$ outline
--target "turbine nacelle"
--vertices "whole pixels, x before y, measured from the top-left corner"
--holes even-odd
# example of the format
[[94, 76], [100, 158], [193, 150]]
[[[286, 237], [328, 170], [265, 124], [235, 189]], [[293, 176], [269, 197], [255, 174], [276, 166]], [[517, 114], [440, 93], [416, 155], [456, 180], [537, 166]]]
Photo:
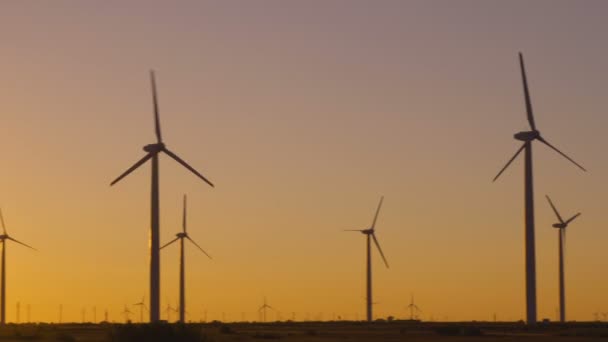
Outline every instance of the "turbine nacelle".
[[526, 142], [531, 141], [532, 141], [539, 138], [541, 133], [537, 130], [533, 130], [531, 131], [524, 131], [516, 133], [514, 136], [515, 139]]
[[374, 229], [370, 228], [370, 229], [361, 230], [360, 232], [363, 234], [368, 235], [372, 235], [374, 233]]
[[5, 240], [9, 238], [9, 236], [5, 234], [1, 234], [0, 236], [0, 240]]
[[145, 151], [149, 153], [158, 153], [164, 150], [165, 150], [165, 144], [163, 143], [157, 143], [155, 144], [149, 144], [144, 146], [143, 149]]
[[178, 238], [186, 238], [188, 237], [187, 233], [183, 232], [179, 232], [181, 233], [177, 233], [176, 236]]
[[551, 226], [558, 229], [565, 229], [567, 226], [567, 224], [563, 223], [556, 223]]

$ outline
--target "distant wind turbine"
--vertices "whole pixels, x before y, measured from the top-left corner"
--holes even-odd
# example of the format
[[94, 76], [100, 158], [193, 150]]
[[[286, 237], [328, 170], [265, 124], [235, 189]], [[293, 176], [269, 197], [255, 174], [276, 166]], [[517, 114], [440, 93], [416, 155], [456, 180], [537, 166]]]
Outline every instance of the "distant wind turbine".
[[188, 240], [192, 243], [201, 251], [211, 259], [212, 259], [210, 255], [205, 251], [188, 235], [187, 230], [187, 199], [185, 194], [183, 200], [183, 211], [182, 232], [176, 234], [176, 238], [161, 247], [161, 249], [166, 247], [179, 240], [180, 242], [180, 279], [179, 283], [180, 289], [179, 317], [179, 323], [185, 323], [185, 313], [186, 309], [185, 302], [185, 254], [184, 239]]
[[274, 308], [267, 304], [266, 297], [264, 297], [264, 301], [262, 306], [257, 311], [262, 313], [263, 321], [264, 322], [266, 322], [267, 317], [267, 313], [266, 310], [268, 309], [275, 310]]
[[559, 244], [558, 248], [559, 252], [559, 299], [560, 303], [559, 314], [560, 322], [566, 322], [565, 311], [565, 285], [564, 262], [564, 252], [566, 240], [566, 229], [571, 222], [581, 215], [581, 213], [576, 214], [570, 218], [564, 221], [548, 195], [545, 195], [548, 201], [559, 221], [558, 223], [553, 224], [553, 227], [559, 229]]
[[135, 306], [139, 306], [140, 314], [140, 322], [144, 323], [143, 312], [144, 314], [144, 309], [148, 310], [147, 306], [145, 304], [145, 295], [140, 302], [133, 304]]
[[415, 316], [415, 313], [417, 313], [421, 312], [420, 308], [414, 303], [414, 297], [415, 296], [411, 295], [411, 301], [409, 305], [407, 307], [410, 311], [410, 320], [414, 320]]
[[6, 325], [6, 256], [7, 240], [9, 240], [22, 245], [33, 250], [37, 250], [36, 249], [24, 243], [19, 241], [8, 235], [2, 213], [0, 208], [0, 220], [2, 224], [3, 231], [1, 236], [0, 234], [0, 241], [2, 245], [1, 269], [0, 292], [0, 325]]
[[527, 324], [535, 324], [537, 320], [536, 279], [535, 244], [534, 196], [533, 191], [532, 142], [536, 140], [544, 144], [574, 164], [582, 170], [586, 171], [583, 167], [555, 147], [542, 137], [535, 124], [524, 64], [523, 55], [519, 52], [519, 59], [523, 84], [527, 115], [531, 130], [517, 133], [513, 136], [517, 140], [523, 141], [523, 144], [495, 177], [493, 181], [496, 181], [522, 151], [525, 151], [525, 162], [524, 166], [525, 174], [525, 244], [526, 266], [526, 280]]
[[151, 219], [150, 242], [150, 322], [156, 322], [160, 320], [160, 256], [159, 249], [160, 245], [159, 194], [159, 168], [158, 157], [161, 152], [166, 154], [211, 186], [215, 186], [210, 181], [167, 148], [162, 139], [154, 72], [150, 71], [154, 109], [155, 131], [158, 142], [144, 146], [144, 150], [147, 154], [112, 182], [111, 185], [115, 184], [149, 160], [152, 162], [151, 203]]
[[130, 314], [132, 314], [132, 310], [131, 312], [125, 304], [124, 310], [121, 312], [125, 318], [125, 322], [129, 322], [130, 318]]
[[372, 275], [371, 252], [371, 242], [372, 238], [387, 268], [390, 268], [375, 234], [375, 228], [378, 217], [383, 201], [384, 196], [382, 196], [376, 211], [371, 227], [367, 229], [359, 230], [345, 230], [348, 231], [353, 231], [360, 232], [367, 236], [367, 292], [366, 299], [367, 321], [370, 322], [373, 320], [372, 309], [373, 304], [372, 295]]
[[174, 308], [173, 308], [170, 303], [168, 303], [166, 309], [165, 307], [165, 312], [167, 316], [167, 322], [171, 322], [171, 312], [176, 312], [179, 310]]

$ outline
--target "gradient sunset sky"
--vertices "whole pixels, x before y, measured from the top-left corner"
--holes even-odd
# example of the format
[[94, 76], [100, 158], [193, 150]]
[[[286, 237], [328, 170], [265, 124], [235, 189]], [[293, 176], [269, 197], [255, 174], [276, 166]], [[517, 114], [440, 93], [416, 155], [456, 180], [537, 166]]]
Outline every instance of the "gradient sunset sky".
[[[376, 233], [392, 268], [387, 270], [374, 250], [374, 317], [408, 317], [405, 307], [413, 293], [424, 320], [490, 320], [524, 319], [523, 160], [519, 160], [494, 184], [492, 179], [520, 145], [512, 135], [527, 128], [517, 52], [524, 52], [536, 122], [545, 138], [590, 170], [586, 174], [544, 146], [534, 144], [539, 318], [555, 318], [558, 305], [557, 232], [551, 225], [556, 220], [543, 196], [549, 194], [565, 217], [580, 211], [584, 214], [569, 228], [566, 261], [568, 319], [591, 320], [594, 312], [608, 311], [607, 187], [608, 67], [608, 1], [16, 1], [0, 3], [0, 118], [2, 155], [0, 185], [0, 203], [10, 235], [39, 249], [38, 253], [12, 243], [8, 245], [7, 319], [14, 322], [16, 301], [22, 302], [21, 320], [29, 303], [34, 321], [57, 321], [59, 304], [64, 304], [63, 321], [80, 321], [81, 309], [97, 307], [97, 318], [107, 308], [113, 321], [121, 321], [120, 310], [148, 296], [148, 250], [150, 170], [148, 164], [112, 188], [108, 183], [145, 154], [140, 148], [155, 141], [148, 70], [156, 69], [163, 135], [168, 146], [217, 185], [214, 190], [165, 156], [161, 157], [161, 242], [168, 242], [181, 227], [181, 195], [189, 195], [189, 233], [215, 258], [212, 262], [191, 245], [187, 246], [187, 295], [189, 320], [210, 319], [255, 320], [264, 295], [286, 320], [295, 312], [297, 318], [364, 318], [365, 236], [341, 230], [368, 228], [380, 195], [386, 196]], [[178, 304], [178, 247], [161, 251], [161, 307]]]

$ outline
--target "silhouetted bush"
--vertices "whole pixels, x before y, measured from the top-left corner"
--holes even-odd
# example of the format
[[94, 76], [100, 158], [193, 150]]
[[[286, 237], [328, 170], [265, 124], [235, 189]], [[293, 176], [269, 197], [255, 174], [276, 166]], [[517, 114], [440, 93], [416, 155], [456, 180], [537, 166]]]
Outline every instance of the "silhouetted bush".
[[110, 340], [114, 342], [130, 342], [134, 341], [159, 342], [198, 342], [206, 340], [206, 337], [201, 334], [200, 328], [179, 324], [175, 325], [165, 324], [127, 324], [125, 325], [118, 325], [113, 328], [110, 333]]
[[220, 333], [225, 334], [234, 334], [234, 330], [230, 327], [226, 325], [222, 325], [219, 330]]

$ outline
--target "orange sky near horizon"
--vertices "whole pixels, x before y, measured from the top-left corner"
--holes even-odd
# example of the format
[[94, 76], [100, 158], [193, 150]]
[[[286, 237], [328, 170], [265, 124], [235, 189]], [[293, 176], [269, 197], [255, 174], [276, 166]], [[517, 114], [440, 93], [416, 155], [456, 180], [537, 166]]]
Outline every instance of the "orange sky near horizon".
[[[564, 216], [583, 212], [568, 233], [566, 263], [568, 319], [591, 320], [594, 312], [608, 312], [608, 276], [602, 270], [608, 256], [605, 205], [608, 159], [602, 148], [607, 145], [605, 40], [607, 4], [601, 1], [572, 2], [566, 1], [374, 1], [331, 1], [321, 2], [96, 1], [5, 2], [0, 5], [2, 95], [0, 105], [3, 152], [0, 203], [10, 235], [39, 249], [37, 253], [12, 243], [7, 248], [7, 320], [16, 321], [15, 303], [20, 302], [22, 322], [29, 303], [33, 321], [57, 322], [60, 303], [63, 307], [63, 321], [80, 321], [83, 307], [90, 321], [94, 305], [100, 320], [106, 308], [112, 321], [123, 321], [120, 311], [148, 295], [148, 250], [150, 166], [146, 165], [112, 188], [108, 183], [144, 155], [141, 147], [155, 140], [148, 69], [156, 69], [163, 136], [168, 146], [217, 185], [212, 189], [165, 156], [160, 156], [161, 243], [169, 241], [180, 228], [182, 194], [188, 194], [190, 235], [215, 258], [211, 261], [189, 244], [186, 264], [188, 320], [202, 319], [257, 320], [264, 295], [283, 318], [365, 318], [365, 237], [341, 230], [368, 228], [380, 196], [386, 196], [376, 232], [391, 267], [386, 270], [377, 251], [373, 253], [375, 317], [409, 317], [406, 307], [413, 293], [425, 319], [451, 320], [519, 320], [525, 317], [523, 206], [523, 161], [518, 159], [496, 184], [491, 180], [519, 146], [512, 134], [527, 128], [517, 53], [524, 53], [537, 125], [545, 138], [590, 170], [585, 174], [543, 145], [534, 145], [536, 218], [538, 317], [555, 319], [558, 305], [557, 232], [551, 226], [555, 219], [543, 195], [549, 194]], [[174, 245], [161, 253], [161, 308], [178, 303], [178, 248]]]

